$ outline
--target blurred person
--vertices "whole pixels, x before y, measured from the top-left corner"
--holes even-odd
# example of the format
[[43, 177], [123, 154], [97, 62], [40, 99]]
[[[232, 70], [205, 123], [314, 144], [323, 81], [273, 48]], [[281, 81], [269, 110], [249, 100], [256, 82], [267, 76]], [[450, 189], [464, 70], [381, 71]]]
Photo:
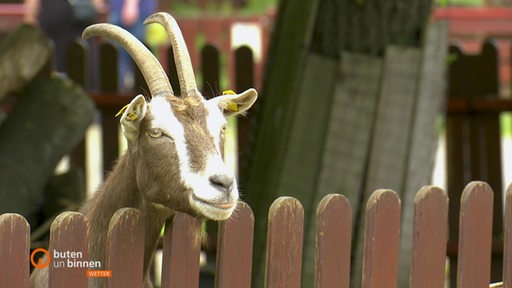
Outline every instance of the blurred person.
[[[91, 23], [77, 21], [69, 0], [24, 0], [25, 8], [24, 23], [35, 25], [39, 25], [49, 38], [53, 40], [55, 53], [54, 64], [57, 71], [64, 73], [66, 70], [66, 50], [69, 44], [81, 36], [82, 31]], [[90, 0], [93, 7], [98, 13], [105, 9], [102, 0]]]
[[[157, 0], [108, 0], [108, 8], [109, 10], [108, 21], [125, 29], [137, 38], [143, 42], [145, 42], [146, 33], [145, 26], [143, 23], [146, 18], [155, 12], [157, 5]], [[120, 90], [125, 91], [133, 89], [135, 70], [135, 63], [124, 49], [119, 49], [119, 55], [118, 80]]]

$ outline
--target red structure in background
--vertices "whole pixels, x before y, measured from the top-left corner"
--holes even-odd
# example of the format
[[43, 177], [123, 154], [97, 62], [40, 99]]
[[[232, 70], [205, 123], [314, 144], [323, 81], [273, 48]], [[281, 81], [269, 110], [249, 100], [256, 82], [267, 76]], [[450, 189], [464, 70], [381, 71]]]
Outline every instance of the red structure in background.
[[512, 19], [512, 8], [476, 7], [447, 7], [445, 8], [435, 8], [432, 14], [433, 19], [438, 20], [445, 20], [449, 22], [449, 35], [451, 43], [459, 46], [466, 53], [479, 53], [483, 42], [487, 39], [491, 38], [495, 41], [499, 48], [499, 68], [501, 91], [501, 95], [510, 95], [511, 73], [510, 65], [511, 61]]

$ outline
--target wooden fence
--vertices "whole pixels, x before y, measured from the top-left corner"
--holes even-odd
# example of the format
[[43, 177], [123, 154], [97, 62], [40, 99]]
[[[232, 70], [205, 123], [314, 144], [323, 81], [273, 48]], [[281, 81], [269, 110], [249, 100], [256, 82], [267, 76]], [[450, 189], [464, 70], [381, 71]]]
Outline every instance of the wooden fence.
[[[343, 195], [329, 194], [321, 200], [316, 209], [316, 252], [315, 263], [302, 263], [304, 211], [300, 202], [292, 197], [281, 197], [275, 201], [268, 212], [265, 287], [301, 287], [301, 265], [315, 265], [315, 287], [350, 287], [351, 234], [352, 216], [351, 205]], [[446, 275], [446, 245], [448, 237], [448, 199], [445, 192], [435, 187], [423, 187], [415, 197], [413, 229], [414, 233], [410, 272], [411, 287], [444, 287]], [[493, 191], [485, 182], [472, 182], [464, 188], [461, 199], [459, 234], [459, 264], [457, 270], [458, 287], [488, 287], [490, 279], [490, 270], [492, 235]], [[390, 190], [377, 190], [371, 196], [366, 206], [366, 223], [364, 233], [363, 287], [397, 287], [401, 204], [398, 194]], [[132, 208], [122, 208], [112, 217], [108, 234], [105, 269], [111, 270], [112, 276], [107, 280], [111, 287], [141, 287], [143, 279], [144, 226], [141, 212]], [[251, 287], [251, 267], [254, 219], [251, 207], [241, 202], [233, 218], [219, 224], [215, 287]], [[198, 219], [179, 213], [168, 222], [163, 239], [162, 287], [199, 287], [199, 259], [200, 245], [194, 238], [201, 226]], [[0, 218], [0, 258], [4, 263], [0, 270], [0, 287], [28, 287], [30, 228], [25, 219], [17, 214], [2, 214]], [[52, 225], [49, 251], [79, 251], [87, 255], [88, 220], [80, 214], [75, 212], [66, 212], [59, 215]], [[50, 262], [50, 287], [87, 287], [86, 268], [57, 268]], [[505, 213], [504, 260], [504, 280], [506, 287], [512, 287], [512, 185], [507, 192]]]
[[[449, 80], [446, 110], [446, 163], [447, 189], [450, 199], [449, 232], [448, 253], [452, 267], [456, 265], [459, 249], [457, 245], [459, 234], [456, 228], [459, 223], [459, 201], [463, 187], [472, 179], [484, 181], [490, 185], [495, 193], [494, 197], [492, 234], [493, 248], [492, 271], [491, 276], [493, 280], [501, 278], [503, 258], [502, 242], [503, 228], [503, 189], [502, 152], [501, 145], [502, 141], [500, 117], [502, 113], [512, 111], [512, 101], [508, 98], [503, 97], [500, 92], [500, 78], [499, 68], [500, 64], [499, 47], [494, 39], [481, 43], [480, 54], [469, 54], [460, 47], [451, 45], [450, 50], [451, 57], [455, 60], [449, 66]], [[454, 274], [451, 280], [455, 280]]]

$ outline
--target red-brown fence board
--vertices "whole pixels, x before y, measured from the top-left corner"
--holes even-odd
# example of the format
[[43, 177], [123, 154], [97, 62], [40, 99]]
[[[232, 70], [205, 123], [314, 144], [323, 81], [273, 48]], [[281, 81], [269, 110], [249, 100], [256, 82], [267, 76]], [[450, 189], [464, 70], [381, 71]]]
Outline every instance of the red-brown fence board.
[[[162, 288], [181, 287], [188, 287], [193, 288], [199, 286], [199, 267], [201, 236], [200, 232], [201, 226], [201, 220], [182, 213], [177, 213], [167, 225], [164, 237], [163, 250]], [[178, 261], [170, 261], [173, 259], [181, 259]]]
[[427, 186], [420, 189], [414, 200], [415, 207], [414, 212], [412, 260], [410, 273], [411, 287], [418, 288], [444, 287], [445, 277], [446, 245], [448, 238], [448, 197], [444, 191], [436, 187]]
[[233, 216], [227, 220], [219, 223], [219, 229], [217, 251], [217, 270], [215, 282], [215, 287], [230, 288], [251, 288], [252, 253], [254, 226], [254, 215], [251, 209], [247, 204], [240, 202]]
[[331, 287], [346, 288], [350, 287], [350, 264], [352, 233], [352, 209], [348, 200], [345, 196], [337, 194], [329, 194], [322, 199], [318, 205], [316, 213], [316, 232], [315, 285], [316, 288], [329, 288]]
[[141, 212], [132, 208], [122, 208], [113, 215], [109, 225], [109, 230], [107, 236], [107, 250], [106, 254], [107, 269], [111, 270], [112, 275], [106, 282], [108, 288], [138, 287], [142, 287], [143, 283], [144, 255], [144, 220]]
[[[87, 268], [81, 267], [72, 267], [77, 263], [74, 261], [89, 261], [88, 250], [88, 235], [89, 225], [87, 220], [82, 214], [75, 212], [64, 212], [57, 216], [51, 225], [50, 244], [49, 250], [51, 257], [50, 273], [49, 280], [50, 288], [67, 288], [71, 282], [75, 288], [84, 288], [88, 287], [88, 279], [86, 274]], [[67, 257], [60, 259], [54, 256], [53, 251], [66, 253], [68, 251], [72, 253], [81, 253], [80, 257]]]
[[399, 237], [400, 225], [400, 200], [395, 192], [388, 190], [377, 190], [369, 198], [366, 208], [366, 218], [364, 244], [363, 276], [362, 285], [363, 288], [391, 288], [397, 286], [398, 268]]
[[0, 215], [0, 258], [2, 262], [0, 269], [0, 287], [11, 287], [28, 288], [29, 284], [28, 277], [30, 272], [29, 267], [30, 229], [28, 222], [20, 215], [11, 213], [8, 213]]
[[457, 276], [457, 283], [458, 287], [470, 288], [485, 287], [489, 284], [490, 280], [491, 249], [492, 239], [492, 222], [493, 200], [493, 192], [488, 184], [481, 182], [472, 182], [466, 186], [463, 192], [461, 200], [459, 234], [459, 250]]
[[298, 200], [290, 197], [280, 197], [271, 205], [268, 218], [267, 247], [266, 260], [265, 287], [270, 288], [286, 287], [291, 288], [297, 288], [301, 287], [301, 270], [304, 217], [304, 212], [302, 206]]
[[508, 288], [512, 288], [512, 183], [508, 188], [506, 192], [505, 212], [504, 227], [504, 252], [503, 273], [504, 287]]

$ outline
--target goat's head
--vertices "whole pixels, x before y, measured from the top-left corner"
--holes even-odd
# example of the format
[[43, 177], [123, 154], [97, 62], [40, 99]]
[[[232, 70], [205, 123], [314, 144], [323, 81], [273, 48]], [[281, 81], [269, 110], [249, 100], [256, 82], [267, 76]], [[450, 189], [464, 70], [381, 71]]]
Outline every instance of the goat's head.
[[168, 79], [159, 62], [143, 44], [122, 28], [109, 24], [96, 24], [88, 27], [83, 33], [83, 37], [102, 36], [116, 41], [128, 51], [140, 69], [148, 85], [151, 95], [149, 103], [142, 95], [136, 96], [122, 113], [121, 122], [124, 135], [128, 143], [128, 152], [136, 165], [137, 185], [147, 201], [165, 206], [173, 210], [180, 211], [214, 220], [225, 220], [234, 212], [239, 195], [234, 174], [227, 168], [222, 159], [226, 124], [225, 116], [241, 113], [250, 108], [257, 98], [257, 92], [252, 88], [240, 94], [219, 96], [206, 101], [197, 89], [189, 54], [177, 23], [168, 13], [156, 13], [146, 19], [145, 23], [159, 23], [166, 29], [171, 41], [180, 85], [181, 95], [175, 95]]

